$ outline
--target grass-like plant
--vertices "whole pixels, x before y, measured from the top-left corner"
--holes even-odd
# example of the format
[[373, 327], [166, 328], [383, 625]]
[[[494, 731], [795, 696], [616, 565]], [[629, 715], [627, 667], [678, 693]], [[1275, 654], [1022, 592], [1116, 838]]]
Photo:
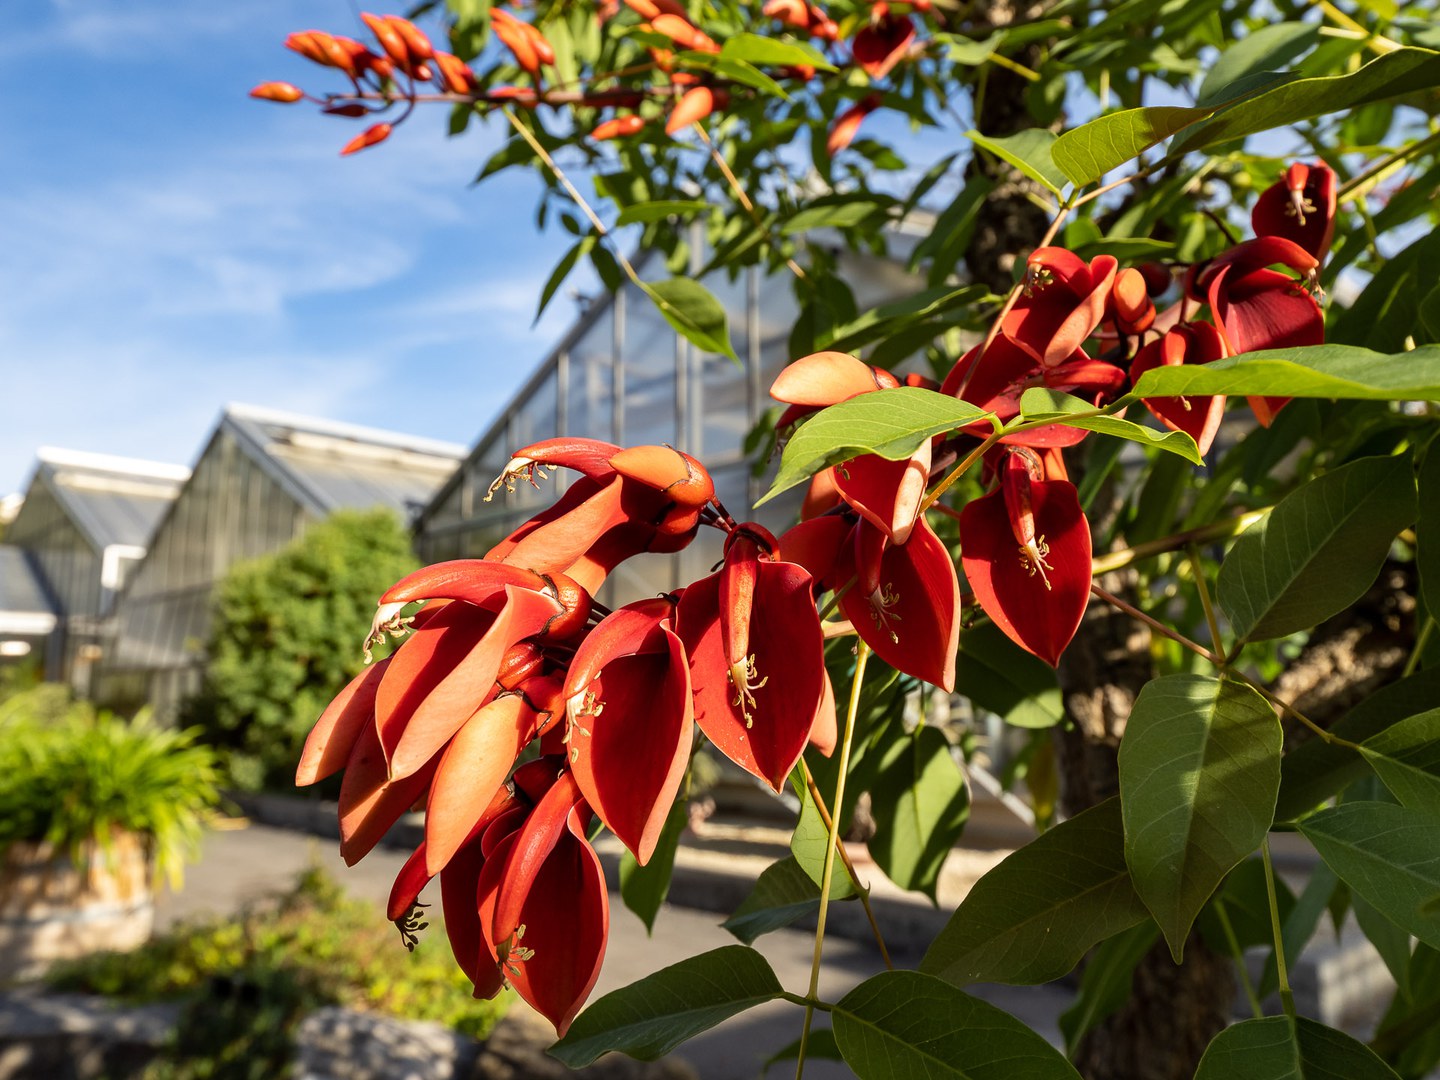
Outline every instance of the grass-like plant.
[[198, 844], [207, 812], [219, 801], [218, 774], [213, 751], [195, 743], [196, 731], [162, 728], [145, 713], [129, 721], [75, 701], [54, 687], [42, 687], [13, 696], [0, 707], [0, 853], [19, 841], [46, 843], [70, 854], [80, 866], [95, 853], [108, 857], [118, 836], [128, 833], [142, 838], [154, 859], [156, 873], [178, 885], [184, 860]]

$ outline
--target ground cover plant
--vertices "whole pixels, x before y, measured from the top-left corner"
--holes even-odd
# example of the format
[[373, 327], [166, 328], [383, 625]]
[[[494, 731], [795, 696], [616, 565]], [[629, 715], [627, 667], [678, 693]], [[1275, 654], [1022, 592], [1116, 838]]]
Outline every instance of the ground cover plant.
[[[1428, 5], [1136, 0], [1032, 4], [638, 0], [505, 6], [462, 0], [420, 8], [444, 19], [450, 53], [404, 17], [362, 15], [364, 39], [297, 31], [288, 46], [341, 76], [321, 95], [267, 82], [254, 95], [370, 122], [341, 152], [375, 148], [434, 101], [450, 106], [452, 132], [493, 117], [511, 132], [479, 174], [531, 167], [545, 182], [538, 213], [576, 236], [539, 299], [542, 308], [582, 259], [612, 288], [630, 279], [700, 351], [734, 356], [724, 310], [699, 279], [756, 264], [791, 280], [799, 311], [767, 425], [782, 446], [770, 494], [808, 484], [800, 524], [778, 533], [730, 515], [700, 461], [679, 449], [565, 437], [518, 448], [491, 493], [565, 469], [575, 475], [561, 497], [480, 558], [440, 564], [404, 577], [380, 596], [371, 641], [404, 640], [338, 695], [309, 736], [296, 780], [309, 784], [341, 771], [341, 852], [353, 863], [414, 802], [427, 802], [426, 838], [397, 880], [388, 915], [405, 924], [421, 887], [437, 874], [454, 955], [481, 995], [509, 985], [556, 1024], [558, 1057], [578, 1066], [611, 1049], [653, 1058], [725, 1018], [774, 999], [796, 1005], [796, 1076], [815, 1053], [838, 1053], [858, 1076], [1419, 1077], [1439, 1060], [1440, 677], [1437, 672], [1440, 296], [1432, 275], [1440, 53]], [[876, 864], [897, 883], [928, 894], [968, 815], [966, 772], [942, 730], [903, 723], [903, 699], [919, 685], [955, 693], [1027, 734], [1028, 792], [1043, 832], [980, 880], [914, 970], [888, 970], [833, 1001], [816, 996], [828, 904], [867, 891], [837, 845], [860, 792], [871, 796]], [[584, 1007], [604, 956], [609, 898], [589, 836], [596, 820], [629, 849], [627, 903], [653, 918], [679, 831], [689, 757], [701, 738], [777, 792], [790, 783], [803, 802], [791, 856], [769, 869], [730, 926], [742, 943], [691, 958]], [[1395, 999], [1367, 1043], [1298, 1014], [1289, 974], [1327, 909], [1353, 908], [1397, 979]], [[703, 527], [724, 533], [724, 561], [679, 591], [606, 610], [592, 595], [624, 559], [683, 548]], [[1085, 964], [1063, 1051], [964, 989], [975, 982], [1047, 983]], [[858, 306], [844, 251], [885, 251], [920, 213], [913, 296], [867, 311]], [[763, 956], [763, 932], [812, 911], [818, 922], [810, 986], [782, 988]], [[1273, 874], [1268, 837], [1298, 831], [1321, 860], [1297, 897]], [[672, 277], [642, 276], [626, 255], [630, 241], [662, 253]], [[1255, 1016], [1226, 1028], [1237, 978]], [[1237, 962], [1248, 947], [1272, 953], [1258, 982]], [[701, 274], [690, 266], [692, 221], [705, 231]]]
[[439, 937], [418, 944], [412, 955], [393, 948], [394, 928], [376, 920], [369, 904], [347, 897], [339, 883], [320, 869], [302, 873], [288, 893], [252, 907], [237, 919], [198, 920], [158, 935], [138, 949], [124, 953], [101, 953], [59, 965], [46, 975], [47, 984], [57, 990], [100, 994], [135, 1003], [176, 1000], [187, 1003], [174, 1040], [148, 1077], [265, 1077], [285, 1071], [293, 1053], [293, 1031], [308, 1012], [329, 1005], [441, 1023], [476, 1038], [486, 1038], [510, 1000], [476, 1001]]

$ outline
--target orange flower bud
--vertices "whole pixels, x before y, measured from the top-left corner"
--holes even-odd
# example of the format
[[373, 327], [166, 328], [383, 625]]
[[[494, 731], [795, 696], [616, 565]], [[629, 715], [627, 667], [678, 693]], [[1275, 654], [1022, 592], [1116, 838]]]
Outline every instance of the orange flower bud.
[[624, 116], [616, 117], [597, 126], [591, 133], [590, 137], [597, 141], [602, 141], [637, 134], [644, 126], [645, 122], [643, 118], [636, 114], [629, 114]]
[[301, 99], [305, 95], [297, 86], [284, 82], [267, 82], [257, 86], [250, 91], [250, 96], [255, 98], [283, 103], [292, 103]]
[[384, 18], [395, 30], [404, 42], [409, 57], [412, 63], [431, 59], [435, 53], [433, 47], [427, 36], [408, 20], [398, 16], [390, 15]]
[[447, 52], [437, 51], [434, 57], [434, 62], [440, 73], [440, 82], [447, 91], [458, 94], [467, 94], [473, 92], [477, 83], [472, 69], [457, 57]]
[[636, 12], [644, 19], [649, 20], [653, 19], [661, 13], [660, 8], [650, 0], [625, 0], [626, 5]]
[[341, 156], [346, 156], [384, 141], [391, 133], [392, 125], [388, 123], [380, 123], [372, 126], [349, 142], [340, 152]]
[[1112, 299], [1118, 328], [1124, 333], [1131, 334], [1143, 333], [1154, 322], [1155, 308], [1149, 296], [1144, 275], [1138, 269], [1126, 268], [1118, 273], [1112, 287]]
[[374, 34], [386, 54], [394, 64], [402, 68], [408, 68], [410, 61], [410, 56], [404, 40], [396, 29], [382, 16], [362, 12], [360, 17]]
[[500, 9], [492, 9], [491, 14], [493, 31], [498, 39], [511, 50], [521, 68], [533, 76], [539, 75], [540, 59], [533, 39], [525, 30], [526, 25], [507, 12]]
[[802, 0], [769, 0], [762, 8], [762, 14], [767, 17], [778, 19], [782, 22], [801, 30], [808, 30], [811, 25], [811, 14], [809, 6]]
[[704, 52], [714, 53], [719, 51], [719, 46], [705, 33], [692, 25], [687, 19], [673, 14], [663, 13], [652, 19], [653, 30], [670, 38], [683, 48]]
[[667, 134], [673, 135], [710, 115], [715, 107], [715, 95], [708, 86], [696, 86], [687, 91], [673, 109], [665, 128]]
[[322, 31], [306, 31], [294, 32], [288, 35], [285, 43], [286, 47], [317, 63], [328, 65], [328, 60], [326, 54], [319, 41]]

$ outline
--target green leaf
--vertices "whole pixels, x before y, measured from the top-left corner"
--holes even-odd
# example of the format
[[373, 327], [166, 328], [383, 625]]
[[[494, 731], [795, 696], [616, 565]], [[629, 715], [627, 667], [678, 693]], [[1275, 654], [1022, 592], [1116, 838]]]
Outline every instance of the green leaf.
[[978, 880], [925, 954], [919, 969], [958, 985], [984, 981], [1027, 984], [1046, 983], [1069, 972], [1090, 947], [1145, 919], [1147, 913], [1133, 887], [1124, 857], [1120, 802], [1112, 798], [1050, 829], [1004, 859]]
[[1406, 719], [1365, 741], [1361, 747], [1361, 752], [1383, 782], [1402, 804], [1417, 810], [1427, 810], [1440, 818], [1440, 707]]
[[[1348, 747], [1334, 745], [1313, 738], [1287, 753], [1282, 763], [1281, 788], [1277, 806], [1277, 821], [1293, 820], [1315, 808], [1370, 772], [1363, 758]], [[1418, 672], [1372, 694], [1353, 709], [1331, 729], [1335, 735], [1352, 742], [1364, 742], [1395, 724], [1430, 708], [1440, 697], [1440, 668]]]
[[817, 70], [832, 71], [836, 69], [819, 51], [809, 45], [748, 33], [739, 33], [726, 38], [719, 55], [724, 58], [743, 61], [760, 66], [809, 66]]
[[1207, 1047], [1195, 1075], [1195, 1080], [1399, 1080], [1395, 1073], [1365, 1045], [1343, 1033], [1302, 1017], [1281, 1016], [1243, 1021], [1220, 1032]]
[[645, 1062], [657, 1059], [690, 1038], [743, 1011], [780, 997], [784, 990], [761, 954], [745, 946], [729, 945], [684, 960], [598, 999], [575, 1019], [565, 1037], [549, 1049], [552, 1056], [574, 1069], [587, 1065], [606, 1052], [620, 1051]]
[[1067, 1054], [1073, 1057], [1078, 1041], [1099, 1023], [1122, 1007], [1132, 992], [1134, 969], [1159, 939], [1159, 929], [1152, 920], [1146, 920], [1106, 941], [1097, 948], [1084, 968], [1075, 1000], [1059, 1017], [1058, 1025], [1064, 1038]]
[[[791, 852], [798, 866], [809, 878], [815, 887], [818, 898], [824, 863], [829, 845], [829, 827], [825, 824], [802, 776], [798, 768], [790, 775], [801, 804], [800, 813], [791, 840]], [[830, 887], [830, 900], [840, 899], [852, 895], [855, 890], [842, 864], [836, 859], [833, 866]]]
[[792, 855], [779, 860], [763, 871], [749, 895], [722, 926], [747, 946], [764, 934], [791, 924], [818, 911], [820, 894], [818, 885]]
[[1119, 752], [1119, 778], [1125, 830], [1125, 855], [1137, 892], [1158, 923], [1178, 964], [1194, 918], [1227, 873], [1262, 843], [1272, 823], [1278, 789], [1282, 736], [1273, 708], [1252, 688], [1226, 680], [1178, 673], [1146, 683], [1133, 705]]
[[1253, 640], [1277, 638], [1313, 627], [1354, 603], [1374, 581], [1397, 533], [1415, 520], [1416, 498], [1410, 458], [1406, 456], [1362, 458], [1311, 480], [1282, 499], [1269, 514], [1242, 533], [1223, 562], [1217, 580], [1217, 599], [1238, 638]]
[[766, 94], [789, 101], [789, 95], [779, 83], [749, 62], [719, 54], [686, 51], [677, 54], [676, 63], [682, 67], [710, 71], [724, 78], [759, 90]]
[[1203, 106], [1217, 105], [1238, 96], [1233, 88], [1238, 81], [1263, 73], [1273, 74], [1316, 44], [1319, 39], [1319, 27], [1311, 23], [1284, 22], [1259, 28], [1226, 48], [1206, 74], [1197, 93], [1197, 102]]
[[1440, 286], [1436, 286], [1424, 294], [1417, 306], [1417, 316], [1426, 333], [1426, 339], [1431, 342], [1440, 341]]
[[1353, 895], [1352, 906], [1357, 923], [1364, 934], [1379, 954], [1387, 969], [1396, 982], [1400, 995], [1409, 996], [1408, 977], [1411, 955], [1411, 935], [1382, 914], [1360, 895]]
[[1139, 397], [1234, 395], [1371, 400], [1417, 400], [1440, 401], [1440, 347], [1430, 346], [1391, 356], [1345, 345], [1322, 345], [1309, 347], [1251, 352], [1201, 365], [1183, 365], [1152, 369], [1141, 376], [1132, 393]]
[[[1327, 339], [1339, 345], [1358, 346], [1410, 356], [1404, 351], [1415, 343], [1423, 344], [1432, 340], [1426, 333], [1421, 317], [1424, 303], [1432, 286], [1429, 271], [1440, 257], [1440, 234], [1432, 232], [1417, 239], [1384, 262], [1351, 305], [1337, 313], [1327, 331]], [[1356, 238], [1355, 245], [1363, 245], [1369, 241]]]
[[935, 903], [939, 874], [947, 854], [960, 835], [969, 815], [970, 799], [965, 777], [952, 755], [948, 739], [939, 729], [923, 725], [910, 736], [891, 745], [880, 761], [870, 789], [876, 829], [867, 846], [876, 863], [891, 881], [903, 888], [923, 892]]
[[990, 415], [968, 403], [938, 392], [916, 387], [899, 387], [859, 396], [822, 410], [803, 423], [786, 444], [777, 477], [760, 504], [804, 481], [820, 469], [863, 453], [873, 453], [894, 461], [910, 456], [925, 439], [986, 419]]
[[678, 277], [662, 282], [642, 282], [641, 286], [655, 303], [663, 316], [673, 328], [703, 351], [722, 354], [736, 359], [729, 335], [725, 310], [716, 298], [701, 284], [689, 278]]
[[555, 293], [573, 268], [579, 258], [593, 248], [598, 238], [592, 234], [584, 237], [569, 249], [555, 267], [543, 288], [535, 316], [537, 322]]
[[[806, 1060], [817, 1059], [840, 1060], [841, 1056], [832, 1030], [827, 1028], [814, 1028], [810, 1032], [806, 1045]], [[762, 1076], [773, 1065], [779, 1062], [795, 1060], [798, 1056], [801, 1040], [797, 1039], [767, 1058], [762, 1069]]]
[[[1197, 920], [1197, 926], [1211, 950], [1220, 953], [1230, 953], [1229, 941], [1217, 912], [1222, 907], [1238, 945], [1242, 949], [1273, 944], [1273, 933], [1270, 917], [1269, 897], [1263, 860], [1257, 856], [1244, 860], [1227, 875], [1224, 884], [1202, 911]], [[1278, 912], [1283, 925], [1293, 910], [1296, 898], [1284, 879], [1274, 873], [1270, 883], [1275, 888]]]
[[1420, 578], [1419, 590], [1430, 618], [1440, 618], [1440, 441], [1432, 441], [1420, 467], [1417, 481], [1419, 494], [1418, 506], [1416, 563]]
[[1052, 727], [1064, 719], [1064, 711], [1057, 679], [1053, 668], [1016, 644], [992, 623], [983, 623], [961, 633], [956, 666], [956, 690], [977, 706], [995, 714], [1014, 726], [1035, 729]]
[[1299, 823], [1299, 828], [1326, 862], [1350, 888], [1393, 922], [1432, 947], [1440, 948], [1440, 830], [1432, 814], [1388, 803], [1352, 802], [1321, 811]]
[[1153, 106], [1131, 109], [1105, 115], [1060, 135], [1051, 149], [1054, 162], [1077, 187], [1091, 183], [1118, 166], [1135, 158], [1146, 149], [1168, 138], [1188, 125], [1210, 114], [1210, 109], [1187, 107]]
[[615, 223], [617, 227], [637, 223], [648, 223], [664, 220], [673, 216], [686, 216], [710, 209], [710, 204], [702, 200], [661, 200], [634, 204], [623, 207]]
[[649, 861], [642, 867], [627, 849], [621, 856], [619, 871], [620, 894], [625, 905], [638, 916], [645, 925], [649, 935], [653, 930], [654, 920], [669, 891], [675, 858], [680, 836], [688, 820], [687, 804], [682, 800], [672, 806], [654, 851]]
[[1021, 413], [1024, 420], [1056, 423], [1126, 439], [1173, 453], [1197, 465], [1204, 464], [1193, 437], [1181, 431], [1162, 431], [1126, 420], [1117, 416], [1095, 415], [1095, 406], [1071, 395], [1043, 387], [1033, 387], [1024, 391], [1021, 398]]
[[836, 327], [827, 335], [821, 335], [819, 344], [830, 351], [853, 352], [872, 341], [889, 335], [900, 329], [923, 321], [934, 315], [968, 305], [986, 296], [989, 290], [982, 286], [969, 285], [958, 288], [946, 286], [924, 290], [900, 300], [870, 309], [852, 321]]
[[1350, 74], [1296, 79], [1248, 97], [1232, 99], [1211, 118], [1194, 125], [1170, 151], [1172, 156], [1209, 147], [1263, 131], [1292, 125], [1307, 119], [1331, 113], [1347, 111], [1363, 104], [1440, 86], [1440, 52], [1407, 47], [1382, 55]]
[[1005, 137], [986, 136], [973, 129], [965, 135], [981, 148], [1009, 163], [1031, 179], [1058, 195], [1066, 182], [1067, 177], [1052, 157], [1052, 149], [1056, 143], [1056, 136], [1051, 131], [1036, 128], [1027, 130]]
[[781, 225], [781, 235], [791, 235], [821, 228], [847, 228], [857, 225], [877, 211], [879, 204], [871, 201], [847, 199], [804, 206]]
[[1079, 1080], [1079, 1074], [1044, 1038], [1007, 1013], [936, 978], [916, 972], [899, 970], [882, 973], [860, 984], [835, 1005], [832, 1014], [833, 1029], [841, 1054], [860, 1080], [946, 1080], [1009, 1080]]

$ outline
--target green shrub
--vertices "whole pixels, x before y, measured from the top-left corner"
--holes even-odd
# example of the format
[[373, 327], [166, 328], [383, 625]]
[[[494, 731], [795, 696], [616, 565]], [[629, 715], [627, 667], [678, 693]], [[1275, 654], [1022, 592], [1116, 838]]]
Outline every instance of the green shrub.
[[238, 918], [197, 922], [174, 930], [127, 954], [102, 953], [57, 967], [46, 978], [55, 989], [102, 994], [136, 1002], [183, 998], [188, 1001], [167, 1060], [152, 1069], [146, 1080], [254, 1079], [281, 1074], [293, 1048], [292, 1031], [306, 1013], [328, 1004], [440, 1023], [477, 1038], [485, 1038], [510, 1004], [508, 993], [493, 1001], [474, 1000], [469, 982], [452, 960], [437, 917], [412, 953], [406, 951], [394, 929], [376, 920], [373, 905], [347, 897], [327, 874], [312, 869], [301, 876], [292, 890], [274, 902], [255, 906]]
[[219, 749], [229, 782], [242, 789], [290, 789], [302, 741], [324, 707], [362, 667], [362, 648], [379, 593], [416, 567], [409, 534], [392, 511], [339, 511], [278, 553], [234, 566], [220, 584], [215, 595], [205, 687], [185, 710], [186, 721], [201, 726], [206, 741]]
[[17, 694], [0, 707], [0, 851], [15, 841], [49, 842], [81, 859], [93, 841], [104, 854], [117, 834], [128, 831], [148, 838], [158, 872], [178, 882], [182, 862], [199, 841], [207, 811], [219, 801], [214, 752], [195, 743], [196, 732], [159, 728], [143, 713], [130, 722], [70, 699], [65, 689], [49, 685]]

